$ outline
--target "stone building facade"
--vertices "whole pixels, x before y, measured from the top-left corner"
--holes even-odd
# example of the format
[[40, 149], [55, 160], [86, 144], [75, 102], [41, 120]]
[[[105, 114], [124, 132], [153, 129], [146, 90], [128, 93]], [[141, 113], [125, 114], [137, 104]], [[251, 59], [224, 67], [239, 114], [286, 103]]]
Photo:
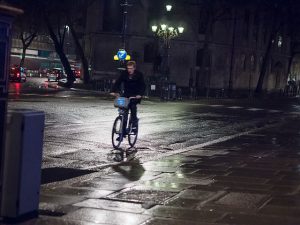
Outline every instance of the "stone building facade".
[[[222, 13], [222, 17], [209, 22], [207, 12], [198, 1], [184, 1], [175, 1], [170, 15], [165, 15], [163, 1], [141, 0], [134, 2], [128, 11], [128, 16], [126, 42], [126, 50], [138, 64], [138, 69], [144, 72], [146, 77], [159, 79], [160, 73], [157, 69], [157, 58], [162, 52], [161, 42], [154, 35], [150, 29], [154, 22], [167, 17], [172, 18], [175, 23], [185, 26], [185, 32], [180, 36], [172, 40], [169, 52], [169, 60], [170, 70], [169, 81], [174, 83], [183, 88], [193, 86], [197, 89], [199, 94], [215, 95], [221, 91], [224, 95], [231, 86], [234, 92], [243, 93], [247, 95], [255, 90], [258, 80], [262, 64], [270, 38], [271, 28], [270, 12], [268, 9], [258, 10], [256, 6], [250, 3], [228, 9]], [[87, 11], [87, 22], [84, 43], [87, 56], [92, 69], [92, 79], [114, 79], [118, 74], [118, 63], [113, 61], [113, 57], [122, 45], [122, 7], [119, 0], [100, 0], [94, 1]], [[267, 68], [262, 90], [271, 92], [283, 91], [287, 82], [287, 74], [290, 55], [290, 39], [285, 25], [279, 29], [276, 36], [272, 41], [271, 55], [267, 61]], [[222, 6], [215, 5], [212, 12], [216, 15], [222, 11]], [[210, 29], [204, 29], [211, 23]]]

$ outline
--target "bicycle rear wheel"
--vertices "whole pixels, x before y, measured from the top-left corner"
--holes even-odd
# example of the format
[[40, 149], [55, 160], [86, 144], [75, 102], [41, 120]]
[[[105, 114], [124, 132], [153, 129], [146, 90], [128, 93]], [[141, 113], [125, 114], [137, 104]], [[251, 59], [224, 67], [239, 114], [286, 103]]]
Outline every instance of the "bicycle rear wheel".
[[123, 118], [120, 116], [118, 116], [115, 120], [113, 125], [112, 134], [112, 144], [115, 149], [118, 149], [123, 139], [123, 128], [122, 130], [123, 124]]
[[134, 128], [132, 123], [129, 124], [128, 140], [130, 146], [133, 147], [134, 147], [135, 144], [137, 140], [138, 134], [138, 122]]

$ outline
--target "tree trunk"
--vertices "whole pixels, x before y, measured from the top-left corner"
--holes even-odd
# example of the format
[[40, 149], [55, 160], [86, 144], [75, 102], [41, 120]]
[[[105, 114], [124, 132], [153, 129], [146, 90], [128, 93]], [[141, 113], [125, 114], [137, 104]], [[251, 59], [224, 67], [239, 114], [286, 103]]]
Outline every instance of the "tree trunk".
[[25, 60], [27, 47], [25, 46], [23, 46], [21, 60], [19, 64], [20, 67], [24, 67]]
[[269, 60], [271, 55], [273, 43], [273, 39], [274, 41], [277, 33], [273, 28], [273, 32], [271, 33], [267, 48], [263, 60], [260, 72], [259, 78], [255, 92], [259, 97], [262, 93], [263, 88], [263, 84], [266, 73]]
[[270, 36], [266, 50], [265, 55], [263, 59], [262, 66], [260, 72], [259, 79], [256, 88], [255, 93], [258, 97], [259, 96], [262, 94], [263, 88], [264, 79], [266, 74], [268, 63], [270, 59], [272, 51], [273, 43], [275, 43], [276, 37], [279, 30], [282, 24], [278, 24], [278, 20], [281, 15], [278, 15], [279, 12], [278, 7], [274, 9], [274, 10], [272, 18], [272, 27]]
[[20, 36], [20, 38], [22, 42], [22, 53], [21, 60], [19, 66], [22, 67], [24, 66], [26, 54], [26, 51], [31, 44], [34, 39], [37, 35], [36, 32], [32, 34], [26, 38], [24, 38], [24, 32], [22, 32]]
[[67, 75], [67, 81], [66, 86], [71, 87], [74, 82], [76, 79], [74, 74], [72, 70], [69, 62], [64, 52], [63, 47], [63, 43], [61, 44], [57, 38], [49, 21], [46, 15], [45, 14], [44, 20], [45, 18], [46, 25], [49, 31], [50, 36], [53, 41], [57, 54], [58, 54], [62, 64]]
[[72, 25], [69, 25], [71, 33], [73, 37], [76, 47], [78, 51], [78, 53], [80, 57], [82, 65], [83, 76], [84, 82], [85, 84], [89, 83], [90, 79], [89, 67], [88, 62], [83, 49], [81, 44], [80, 43], [77, 35]]

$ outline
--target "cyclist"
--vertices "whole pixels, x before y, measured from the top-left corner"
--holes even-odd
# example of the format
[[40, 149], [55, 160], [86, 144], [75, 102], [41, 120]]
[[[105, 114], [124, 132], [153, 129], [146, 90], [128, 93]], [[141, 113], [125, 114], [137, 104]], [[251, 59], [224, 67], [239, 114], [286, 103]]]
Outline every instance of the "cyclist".
[[122, 72], [118, 79], [116, 81], [114, 85], [110, 94], [116, 97], [118, 96], [121, 88], [122, 83], [124, 88], [122, 96], [130, 99], [129, 108], [131, 112], [131, 116], [133, 125], [133, 127], [136, 127], [138, 121], [137, 114], [137, 106], [141, 101], [141, 99], [144, 94], [145, 90], [145, 86], [144, 77], [142, 73], [140, 71], [136, 70], [136, 62], [134, 61], [128, 61], [126, 66], [126, 70]]

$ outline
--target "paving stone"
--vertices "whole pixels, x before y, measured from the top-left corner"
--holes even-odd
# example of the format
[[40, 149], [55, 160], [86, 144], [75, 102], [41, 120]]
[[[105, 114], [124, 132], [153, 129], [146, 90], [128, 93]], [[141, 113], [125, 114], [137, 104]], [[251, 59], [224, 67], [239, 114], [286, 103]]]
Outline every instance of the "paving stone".
[[178, 192], [164, 191], [152, 190], [148, 190], [143, 187], [133, 187], [135, 188], [126, 189], [120, 192], [118, 192], [108, 196], [107, 199], [111, 199], [128, 201], [140, 203], [145, 203], [150, 202], [158, 204], [162, 204], [168, 199], [176, 195], [177, 193]]
[[189, 188], [189, 190], [193, 190], [208, 191], [215, 191], [213, 192], [223, 191], [228, 189], [227, 187], [215, 186], [214, 185], [214, 184], [210, 185], [196, 185]]
[[258, 215], [250, 214], [227, 214], [223, 219], [219, 220], [218, 221], [218, 222], [231, 224], [238, 225], [288, 225], [299, 225], [300, 223], [300, 219], [296, 218], [277, 216]]
[[184, 223], [186, 224], [190, 223], [189, 222], [189, 221], [198, 222], [210, 222], [212, 223], [222, 219], [223, 218], [225, 214], [201, 210], [197, 210], [178, 208], [166, 206], [157, 206], [149, 210], [145, 211], [144, 215], [145, 214], [157, 217], [169, 218], [176, 219], [181, 219], [188, 220]]
[[216, 201], [215, 204], [220, 204], [226, 206], [226, 205], [233, 206], [241, 208], [256, 208], [263, 204], [267, 199], [266, 200], [266, 195], [257, 194], [243, 193], [228, 193], [223, 197]]
[[174, 177], [160, 178], [156, 179], [150, 182], [157, 182], [172, 183], [174, 184], [186, 186], [186, 188], [191, 186], [192, 185], [208, 185], [214, 183], [214, 179], [208, 178], [200, 178], [200, 175], [198, 179], [196, 178], [189, 177], [185, 177], [181, 178], [173, 176]]
[[167, 206], [175, 207], [179, 208], [183, 207], [181, 208], [193, 209], [197, 209], [199, 202], [199, 200], [195, 199], [188, 199], [179, 197], [175, 197], [167, 201], [164, 205]]
[[40, 203], [39, 206], [39, 213], [43, 215], [53, 216], [51, 215], [54, 214], [63, 214], [63, 215], [68, 213], [76, 211], [78, 208], [78, 207], [70, 205], [63, 205], [52, 203]]
[[139, 189], [155, 190], [162, 191], [166, 191], [179, 192], [183, 190], [193, 186], [192, 184], [187, 184], [181, 183], [176, 180], [171, 180], [173, 179], [168, 180], [164, 179], [155, 179], [157, 180], [145, 181], [140, 183], [135, 187]]
[[[33, 219], [25, 222], [19, 223], [17, 224], [24, 225], [56, 225], [54, 224], [61, 225], [96, 225], [96, 223], [94, 223], [83, 221], [78, 221], [70, 219], [55, 218], [47, 217], [40, 216], [38, 219]], [[103, 223], [97, 223], [97, 225], [111, 225], [113, 224]]]
[[267, 205], [269, 206], [273, 206], [290, 207], [299, 207], [300, 209], [300, 197], [292, 196], [287, 197], [287, 196], [285, 197], [275, 197], [270, 200]]
[[292, 195], [299, 192], [300, 186], [300, 185], [289, 185], [291, 186], [283, 185], [275, 185], [271, 188], [270, 193], [272, 193], [274, 195]]
[[93, 208], [109, 210], [118, 211], [128, 212], [137, 213], [142, 213], [146, 210], [144, 209], [143, 209], [141, 204], [132, 203], [115, 201], [100, 199], [90, 199], [83, 201], [73, 205], [77, 207]]
[[233, 182], [229, 182], [221, 181], [223, 182], [217, 181], [212, 184], [213, 187], [219, 187], [223, 189], [223, 190], [227, 190], [239, 192], [254, 192], [265, 193], [272, 189], [272, 185], [260, 184], [247, 183]]
[[78, 210], [63, 217], [65, 219], [69, 219], [81, 221], [85, 221], [95, 223], [100, 223], [118, 225], [138, 225], [146, 221], [150, 218], [148, 215], [145, 215], [129, 213], [121, 212], [106, 210], [96, 209], [84, 208]]
[[258, 184], [264, 184], [268, 182], [268, 179], [263, 178], [249, 177], [244, 177], [232, 176], [230, 173], [229, 175], [223, 176], [214, 176], [214, 179], [217, 183], [218, 181], [223, 182], [223, 181], [228, 182], [236, 182], [241, 183]]
[[225, 150], [216, 150], [215, 148], [211, 149], [207, 147], [205, 147], [205, 148], [193, 150], [191, 151], [185, 152], [181, 155], [185, 155], [191, 157], [196, 157], [196, 158], [200, 156], [200, 157], [203, 156], [211, 156], [223, 154], [227, 154], [229, 153]]
[[221, 170], [205, 169], [198, 169], [198, 170], [193, 173], [193, 174], [204, 175], [221, 175], [219, 176], [225, 175], [229, 173], [227, 169], [227, 171]]
[[263, 207], [258, 211], [259, 214], [274, 215], [280, 216], [283, 217], [293, 217], [300, 218], [300, 208], [293, 207], [289, 206], [283, 207], [285, 206], [267, 205]]
[[50, 204], [50, 203], [62, 205], [71, 205], [84, 200], [86, 198], [82, 197], [77, 197], [71, 196], [71, 197], [60, 195], [49, 195], [41, 194], [40, 197], [40, 203], [46, 203]]
[[178, 170], [178, 167], [168, 167], [158, 166], [148, 165], [144, 165], [145, 170], [148, 171], [158, 172], [165, 173], [172, 173]]
[[176, 195], [181, 198], [187, 199], [191, 199], [198, 200], [199, 202], [213, 198], [213, 196], [220, 196], [218, 195], [226, 193], [222, 191], [218, 192], [209, 191], [193, 190], [184, 190], [186, 191], [182, 191], [180, 194]]
[[81, 188], [61, 187], [56, 187], [56, 188], [45, 190], [43, 190], [42, 194], [53, 195], [62, 196], [60, 195], [67, 196], [76, 196], [92, 198], [99, 198], [104, 197], [112, 193], [113, 193], [113, 191], [105, 190], [97, 190]]
[[228, 171], [232, 172], [230, 174], [233, 176], [248, 177], [263, 178], [270, 179], [275, 178], [277, 177], [276, 173], [278, 172], [276, 171], [269, 171], [256, 169], [240, 168], [233, 168]]
[[188, 222], [184, 220], [165, 219], [161, 218], [153, 218], [155, 219], [151, 219], [144, 223], [142, 224], [145, 225], [186, 225], [184, 224], [189, 225], [227, 225], [225, 224], [215, 223], [199, 222], [188, 221]]
[[101, 180], [103, 181], [81, 182], [75, 183], [71, 186], [73, 187], [84, 188], [89, 188], [112, 191], [117, 191], [123, 189], [127, 187], [130, 187], [130, 183], [132, 182], [121, 182], [117, 180], [114, 182], [110, 180]]

